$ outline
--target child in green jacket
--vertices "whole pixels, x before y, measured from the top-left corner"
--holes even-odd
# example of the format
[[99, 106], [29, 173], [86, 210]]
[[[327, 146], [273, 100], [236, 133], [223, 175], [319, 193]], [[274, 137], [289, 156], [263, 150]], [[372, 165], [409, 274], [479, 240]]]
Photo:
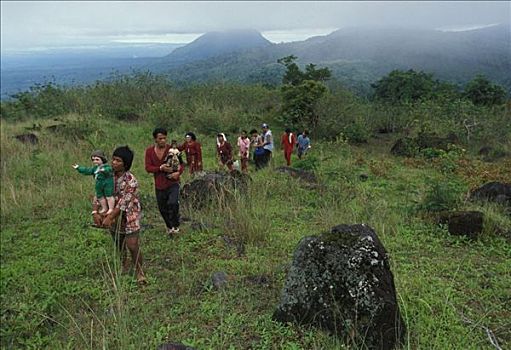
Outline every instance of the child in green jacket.
[[75, 164], [72, 166], [80, 173], [86, 175], [93, 175], [95, 179], [95, 191], [96, 197], [101, 206], [100, 214], [107, 213], [105, 214], [110, 214], [113, 210], [115, 203], [113, 195], [114, 189], [114, 181], [112, 168], [108, 163], [103, 151], [97, 150], [91, 153], [91, 160], [93, 164], [93, 167], [86, 167]]

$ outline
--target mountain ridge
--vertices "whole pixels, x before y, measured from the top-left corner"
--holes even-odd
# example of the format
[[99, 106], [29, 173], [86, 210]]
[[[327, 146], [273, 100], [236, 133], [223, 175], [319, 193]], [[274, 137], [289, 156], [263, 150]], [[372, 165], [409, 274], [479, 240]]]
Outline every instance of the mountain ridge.
[[[410, 69], [419, 70], [434, 74], [436, 78], [462, 84], [470, 80], [477, 74], [483, 74], [511, 90], [511, 35], [506, 24], [465, 31], [445, 31], [426, 29], [410, 29], [406, 31], [399, 28], [361, 28], [353, 27], [343, 28], [324, 36], [315, 36], [303, 41], [266, 45], [260, 47], [221, 53], [201, 59], [197, 57], [192, 61], [177, 61], [170, 59], [163, 63], [155, 62], [151, 67], [157, 71], [168, 73], [172, 80], [184, 82], [192, 81], [196, 82], [233, 80], [240, 82], [255, 82], [277, 84], [280, 80], [278, 73], [283, 73], [283, 69], [278, 69], [275, 64], [278, 58], [290, 55], [297, 55], [299, 64], [315, 63], [319, 66], [326, 66], [332, 69], [334, 78], [346, 81], [356, 81], [358, 73], [361, 82], [368, 88], [371, 83], [394, 69], [406, 70]], [[186, 46], [175, 51], [185, 49]]]

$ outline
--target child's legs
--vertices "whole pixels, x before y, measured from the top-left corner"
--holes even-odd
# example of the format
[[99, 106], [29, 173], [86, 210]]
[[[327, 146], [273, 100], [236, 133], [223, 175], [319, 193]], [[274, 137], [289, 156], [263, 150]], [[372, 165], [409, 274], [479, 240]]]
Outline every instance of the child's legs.
[[113, 211], [115, 204], [115, 200], [113, 196], [109, 196], [111, 197], [106, 197], [107, 204], [108, 206], [108, 210], [107, 214], [109, 214]]
[[101, 181], [96, 181], [95, 189], [96, 193], [96, 197], [101, 207], [100, 211], [98, 212], [102, 213], [106, 212], [107, 208], [107, 204], [105, 196], [103, 189], [104, 187], [104, 183]]
[[108, 209], [108, 204], [106, 198], [107, 197], [98, 197], [98, 200], [100, 204], [101, 208], [99, 212], [101, 213], [105, 213]]
[[113, 195], [114, 189], [114, 184], [113, 177], [112, 177], [105, 179], [103, 185], [103, 192], [105, 199], [107, 203], [108, 210], [108, 214], [112, 212], [115, 205], [115, 200]]

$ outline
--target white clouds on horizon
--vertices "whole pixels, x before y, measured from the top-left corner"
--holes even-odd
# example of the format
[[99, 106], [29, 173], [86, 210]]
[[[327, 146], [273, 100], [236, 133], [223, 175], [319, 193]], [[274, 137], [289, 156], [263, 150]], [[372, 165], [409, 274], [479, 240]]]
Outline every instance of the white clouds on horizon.
[[85, 45], [102, 45], [110, 42], [125, 43], [188, 43], [204, 32], [235, 29], [256, 29], [272, 42], [282, 42], [303, 40], [311, 36], [327, 34], [337, 28], [348, 26], [384, 25], [405, 26], [420, 26], [432, 28], [449, 27], [469, 27], [500, 23], [509, 23], [510, 2], [389, 2], [382, 1], [366, 2], [339, 2], [329, 1], [307, 2], [258, 1], [190, 2], [140, 2], [136, 1], [124, 2], [105, 1], [101, 2], [57, 1], [38, 2], [34, 1], [1, 1], [1, 33], [2, 51], [35, 47]]
[[[115, 37], [110, 40], [111, 42], [118, 43], [161, 43], [186, 44], [193, 41], [205, 33], [166, 33], [164, 34], [157, 34], [127, 35]], [[310, 29], [288, 30], [279, 30], [265, 31], [261, 32], [261, 35], [270, 41], [274, 43], [298, 41], [302, 41], [314, 36], [327, 35], [338, 29], [336, 28], [308, 28]]]

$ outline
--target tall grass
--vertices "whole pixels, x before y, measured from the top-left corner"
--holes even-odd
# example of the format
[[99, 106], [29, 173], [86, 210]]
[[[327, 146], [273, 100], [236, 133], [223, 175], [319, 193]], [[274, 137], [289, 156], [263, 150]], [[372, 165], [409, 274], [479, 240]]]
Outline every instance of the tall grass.
[[[250, 168], [251, 181], [246, 192], [237, 191], [214, 195], [214, 201], [201, 210], [183, 210], [182, 215], [206, 225], [196, 229], [186, 222], [182, 225], [182, 233], [173, 240], [166, 238], [163, 222], [155, 207], [153, 177], [145, 173], [143, 162], [144, 149], [153, 142], [151, 134], [154, 120], [148, 117], [134, 124], [87, 114], [61, 116], [58, 123], [67, 124], [69, 133], [51, 133], [43, 128], [58, 122], [51, 120], [28, 120], [21, 124], [2, 120], [1, 129], [1, 305], [1, 345], [7, 348], [139, 349], [152, 348], [165, 341], [179, 341], [198, 348], [275, 349], [337, 349], [343, 346], [339, 340], [319, 330], [272, 322], [271, 315], [278, 300], [294, 248], [302, 237], [322, 232], [338, 224], [366, 223], [375, 228], [389, 254], [401, 308], [408, 327], [406, 348], [491, 348], [483, 328], [465, 323], [461, 315], [492, 330], [503, 349], [511, 340], [508, 324], [509, 243], [501, 234], [511, 230], [508, 213], [503, 206], [483, 203], [460, 202], [461, 208], [481, 210], [485, 213], [485, 235], [476, 243], [448, 235], [445, 229], [418, 217], [415, 209], [430, 187], [429, 179], [446, 176], [433, 164], [390, 157], [380, 144], [351, 146], [342, 139], [330, 142], [314, 141], [310, 155], [320, 186], [312, 186], [274, 171], [274, 167], [285, 164], [280, 150], [274, 151], [273, 166], [257, 172]], [[91, 228], [89, 196], [93, 193], [93, 179], [78, 174], [70, 165], [75, 162], [88, 164], [90, 151], [101, 147], [108, 154], [118, 145], [127, 143], [136, 152], [132, 170], [139, 181], [144, 214], [141, 244], [149, 286], [139, 289], [130, 275], [120, 275], [119, 259], [108, 233]], [[37, 145], [26, 145], [13, 138], [35, 122], [42, 124]], [[214, 137], [200, 133], [206, 169], [215, 169]], [[499, 167], [500, 171], [488, 171], [483, 177], [471, 176], [479, 182], [489, 181], [505, 172], [500, 164], [481, 164], [469, 158], [465, 167], [475, 164], [480, 172]], [[211, 288], [210, 277], [214, 271], [224, 271], [228, 276], [228, 285], [222, 292]], [[226, 243], [225, 236], [244, 245], [242, 255]], [[257, 103], [264, 112], [265, 96], [262, 92]], [[170, 137], [181, 139], [183, 134], [176, 127]], [[71, 132], [77, 129], [84, 132], [76, 139]], [[262, 275], [268, 283], [252, 282]], [[254, 113], [254, 120], [264, 119], [262, 114]], [[245, 99], [249, 113], [252, 101]], [[462, 177], [456, 171], [448, 177]], [[191, 179], [185, 173], [183, 181]]]

